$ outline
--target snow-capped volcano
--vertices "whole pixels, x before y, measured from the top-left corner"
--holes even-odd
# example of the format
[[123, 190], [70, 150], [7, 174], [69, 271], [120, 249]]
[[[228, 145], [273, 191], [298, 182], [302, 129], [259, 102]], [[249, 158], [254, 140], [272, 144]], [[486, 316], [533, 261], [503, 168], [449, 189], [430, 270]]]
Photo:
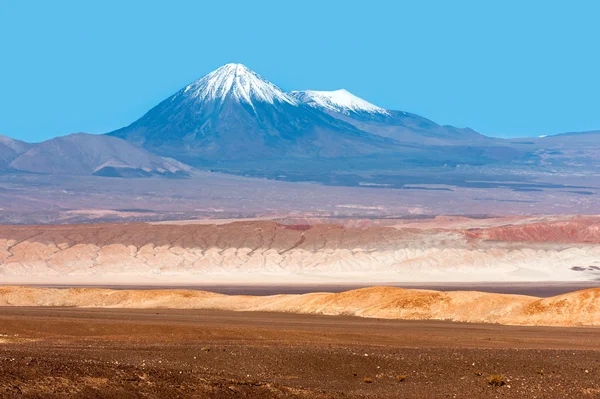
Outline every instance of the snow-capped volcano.
[[315, 91], [311, 90], [301, 91], [293, 91], [289, 94], [294, 97], [299, 101], [310, 106], [320, 109], [342, 113], [347, 115], [353, 113], [388, 114], [388, 111], [364, 100], [343, 89], [332, 91]]
[[256, 73], [241, 64], [230, 63], [219, 68], [187, 86], [183, 91], [183, 95], [202, 101], [224, 101], [227, 97], [237, 101], [244, 102], [251, 105], [256, 101], [272, 104], [276, 102], [284, 102], [292, 105], [296, 105], [297, 101], [270, 82], [266, 80]]
[[190, 164], [197, 165], [224, 161], [301, 158], [355, 156], [389, 151], [394, 143], [360, 130], [352, 125], [314, 107], [308, 106], [241, 64], [227, 64], [185, 87], [153, 108], [141, 118], [130, 125], [109, 134], [126, 140], [164, 156], [171, 157]]

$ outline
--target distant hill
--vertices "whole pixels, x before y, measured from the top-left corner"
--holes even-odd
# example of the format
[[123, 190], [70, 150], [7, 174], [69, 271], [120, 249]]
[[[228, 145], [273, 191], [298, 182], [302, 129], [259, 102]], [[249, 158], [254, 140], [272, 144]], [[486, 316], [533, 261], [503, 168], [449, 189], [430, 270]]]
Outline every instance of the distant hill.
[[122, 177], [143, 177], [157, 175], [174, 177], [187, 175], [190, 168], [176, 161], [167, 160], [118, 138], [107, 136], [78, 133], [52, 139], [35, 145], [30, 145], [29, 149], [14, 159], [9, 165], [13, 170], [45, 174], [86, 175], [92, 175]]
[[0, 136], [0, 171], [5, 171], [10, 169], [9, 164], [20, 155], [27, 151], [31, 146], [30, 144], [1, 135]]

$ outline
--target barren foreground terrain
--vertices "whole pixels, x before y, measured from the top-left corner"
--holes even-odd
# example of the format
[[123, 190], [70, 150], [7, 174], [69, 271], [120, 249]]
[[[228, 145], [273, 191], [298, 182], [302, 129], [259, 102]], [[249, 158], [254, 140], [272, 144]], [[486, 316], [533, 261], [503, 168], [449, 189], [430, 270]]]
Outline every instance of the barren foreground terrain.
[[[0, 398], [238, 398], [473, 398], [600, 398], [600, 344], [598, 329], [522, 327], [454, 323], [368, 319], [353, 317], [187, 310], [80, 309], [69, 308], [0, 308]], [[495, 380], [499, 386], [489, 385], [493, 375], [502, 375]]]

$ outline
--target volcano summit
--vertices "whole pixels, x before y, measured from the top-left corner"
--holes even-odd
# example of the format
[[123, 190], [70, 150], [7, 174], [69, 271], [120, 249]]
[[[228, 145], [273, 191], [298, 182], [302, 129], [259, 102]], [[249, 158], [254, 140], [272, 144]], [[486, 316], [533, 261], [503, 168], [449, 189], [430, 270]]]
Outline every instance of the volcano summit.
[[304, 104], [241, 64], [227, 64], [192, 83], [159, 104], [134, 123], [109, 134], [127, 140], [159, 154], [181, 159], [196, 165], [204, 161], [257, 159], [257, 157], [278, 158], [291, 156], [296, 158], [356, 156], [388, 151], [386, 147], [393, 146], [393, 142], [364, 132], [349, 124]]

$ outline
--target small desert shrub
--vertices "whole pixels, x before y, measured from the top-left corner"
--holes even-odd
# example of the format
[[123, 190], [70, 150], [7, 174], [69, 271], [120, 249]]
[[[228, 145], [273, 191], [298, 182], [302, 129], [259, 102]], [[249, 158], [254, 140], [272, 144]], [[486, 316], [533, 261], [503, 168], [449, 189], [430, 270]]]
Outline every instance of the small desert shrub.
[[484, 373], [480, 371], [476, 371], [473, 373], [477, 376], [482, 376], [483, 374]]
[[402, 375], [398, 375], [396, 378], [396, 381], [400, 383], [400, 382], [404, 382], [406, 380], [406, 376]]
[[538, 369], [536, 372], [538, 375], [543, 376], [544, 374], [544, 370], [542, 369]]
[[502, 375], [491, 375], [488, 379], [488, 383], [490, 386], [499, 387], [505, 385], [504, 376]]
[[373, 383], [374, 381], [373, 379], [368, 377], [364, 377], [363, 380], [364, 383]]

